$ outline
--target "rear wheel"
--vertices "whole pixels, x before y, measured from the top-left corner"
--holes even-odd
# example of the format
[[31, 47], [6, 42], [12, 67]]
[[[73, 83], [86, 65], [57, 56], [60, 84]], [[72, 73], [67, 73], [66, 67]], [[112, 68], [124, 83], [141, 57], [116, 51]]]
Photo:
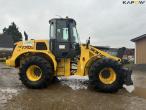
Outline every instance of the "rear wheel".
[[26, 87], [36, 89], [43, 88], [47, 87], [52, 80], [53, 76], [53, 68], [50, 62], [43, 58], [39, 56], [31, 56], [27, 58], [26, 58], [21, 65], [20, 70], [20, 74], [19, 72], [20, 79], [22, 82]]
[[123, 81], [121, 70], [121, 66], [118, 62], [108, 59], [99, 59], [101, 60], [96, 60], [91, 66], [89, 70], [89, 79], [90, 85], [94, 87], [97, 90], [104, 92], [115, 92], [122, 87]]

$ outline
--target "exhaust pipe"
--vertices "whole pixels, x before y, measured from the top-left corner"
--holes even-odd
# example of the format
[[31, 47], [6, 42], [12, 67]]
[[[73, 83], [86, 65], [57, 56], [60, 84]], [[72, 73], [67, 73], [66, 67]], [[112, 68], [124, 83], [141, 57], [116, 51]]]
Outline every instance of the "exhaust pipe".
[[28, 39], [28, 36], [26, 32], [24, 30], [25, 41], [29, 40]]

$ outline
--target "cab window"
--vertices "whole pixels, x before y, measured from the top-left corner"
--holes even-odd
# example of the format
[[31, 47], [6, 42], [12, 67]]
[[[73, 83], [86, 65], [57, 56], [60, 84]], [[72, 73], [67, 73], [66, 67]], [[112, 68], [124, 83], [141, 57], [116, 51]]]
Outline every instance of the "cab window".
[[50, 26], [50, 38], [55, 38], [55, 29], [54, 24], [53, 22]]
[[57, 40], [60, 41], [68, 41], [69, 39], [69, 30], [66, 22], [64, 21], [59, 22], [58, 20], [57, 27]]

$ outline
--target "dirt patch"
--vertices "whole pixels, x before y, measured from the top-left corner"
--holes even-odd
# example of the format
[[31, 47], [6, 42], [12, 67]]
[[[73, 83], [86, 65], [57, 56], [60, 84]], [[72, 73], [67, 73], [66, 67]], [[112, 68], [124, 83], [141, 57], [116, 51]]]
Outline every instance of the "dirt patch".
[[145, 98], [146, 100], [146, 88], [144, 88], [136, 87], [132, 94], [133, 94], [142, 98]]
[[131, 65], [132, 70], [137, 71], [143, 72], [146, 73], [146, 64], [134, 64], [136, 65]]

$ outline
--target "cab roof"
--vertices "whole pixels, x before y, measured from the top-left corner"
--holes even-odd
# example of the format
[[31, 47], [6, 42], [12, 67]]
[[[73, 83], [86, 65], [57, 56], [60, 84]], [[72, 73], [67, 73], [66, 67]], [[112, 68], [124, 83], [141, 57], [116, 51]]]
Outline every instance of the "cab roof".
[[54, 18], [49, 20], [49, 23], [53, 21], [64, 20], [76, 23], [76, 22], [73, 18], [69, 18], [68, 17], [64, 18]]

